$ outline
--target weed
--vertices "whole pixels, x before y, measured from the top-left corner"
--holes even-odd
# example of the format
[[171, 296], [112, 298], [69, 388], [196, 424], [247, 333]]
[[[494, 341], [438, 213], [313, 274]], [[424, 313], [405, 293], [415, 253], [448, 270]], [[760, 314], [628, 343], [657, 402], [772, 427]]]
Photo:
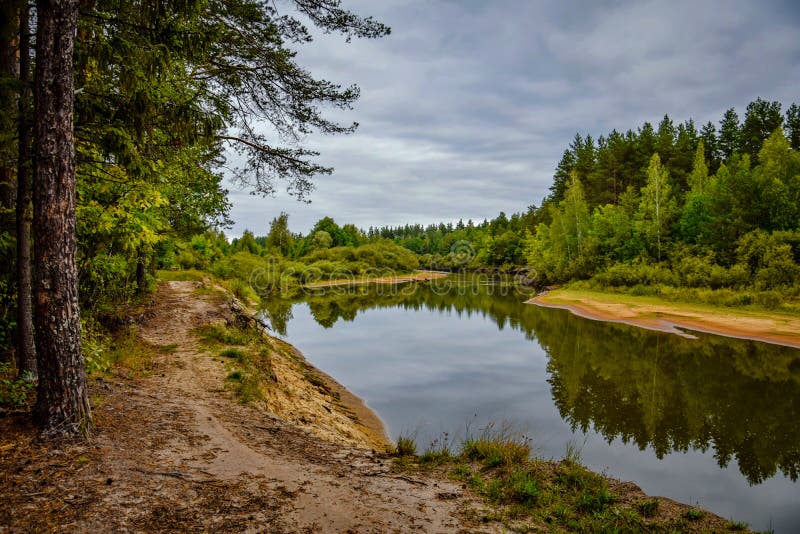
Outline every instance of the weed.
[[528, 506], [535, 504], [537, 500], [542, 494], [539, 486], [539, 482], [529, 471], [516, 467], [506, 479], [506, 489], [505, 494], [507, 499]]
[[218, 324], [214, 324], [201, 327], [197, 329], [197, 333], [204, 341], [221, 343], [227, 345], [235, 345], [242, 346], [248, 344], [252, 337], [250, 333], [244, 331], [231, 328]]
[[466, 459], [472, 461], [480, 461], [486, 466], [491, 468], [517, 464], [527, 461], [531, 454], [530, 439], [518, 432], [512, 430], [509, 425], [505, 424], [497, 428], [492, 424], [488, 424], [477, 438], [467, 438], [464, 442], [461, 455]]
[[705, 514], [702, 510], [696, 508], [692, 508], [685, 511], [682, 515], [682, 517], [688, 520], [693, 521], [699, 520], [703, 518]]
[[227, 375], [227, 379], [237, 381], [242, 381], [244, 377], [244, 373], [240, 370], [234, 370]]
[[745, 531], [750, 527], [746, 522], [742, 522], [728, 521], [726, 524], [726, 528], [731, 531]]
[[220, 352], [218, 356], [225, 358], [234, 359], [242, 363], [246, 358], [245, 353], [241, 350], [237, 348], [227, 348]]
[[416, 456], [416, 444], [415, 440], [411, 437], [404, 436], [400, 435], [397, 440], [397, 444], [395, 448], [395, 454], [400, 457], [411, 456]]
[[654, 517], [658, 514], [659, 508], [659, 499], [648, 499], [640, 501], [636, 504], [636, 508], [641, 515], [646, 518], [650, 518]]
[[6, 405], [18, 408], [25, 406], [28, 401], [29, 395], [35, 390], [35, 382], [28, 380], [14, 378], [16, 371], [12, 368], [10, 363], [0, 362], [0, 406]]

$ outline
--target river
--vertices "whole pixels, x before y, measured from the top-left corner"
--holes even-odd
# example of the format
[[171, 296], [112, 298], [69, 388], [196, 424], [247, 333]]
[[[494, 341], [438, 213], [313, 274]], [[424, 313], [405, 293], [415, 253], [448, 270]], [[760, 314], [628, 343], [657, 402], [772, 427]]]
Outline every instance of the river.
[[390, 436], [413, 435], [421, 449], [443, 438], [456, 446], [467, 433], [476, 434], [488, 424], [510, 424], [530, 437], [538, 457], [559, 459], [570, 445], [579, 449], [582, 462], [592, 469], [639, 484], [646, 493], [702, 506], [726, 518], [748, 522], [753, 529], [800, 533], [800, 350], [752, 341], [695, 333], [695, 340], [620, 324], [578, 318], [566, 311], [523, 304], [528, 296], [516, 287], [485, 279], [468, 281], [451, 277], [425, 283], [339, 287], [309, 291], [292, 299], [270, 299], [262, 311], [282, 337], [303, 352], [309, 360], [359, 396], [383, 419]]

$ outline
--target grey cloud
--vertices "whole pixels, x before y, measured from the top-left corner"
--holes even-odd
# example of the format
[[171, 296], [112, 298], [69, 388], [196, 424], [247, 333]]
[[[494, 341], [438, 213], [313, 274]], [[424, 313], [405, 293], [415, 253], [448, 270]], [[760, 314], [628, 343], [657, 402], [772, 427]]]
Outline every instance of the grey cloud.
[[370, 14], [392, 26], [393, 34], [382, 40], [345, 42], [338, 36], [318, 35], [315, 43], [301, 47], [297, 59], [315, 75], [340, 83], [358, 83], [363, 92], [353, 111], [333, 111], [330, 116], [362, 124], [356, 134], [346, 137], [310, 136], [305, 142], [322, 153], [320, 160], [337, 168], [333, 176], [318, 177], [310, 205], [301, 204], [284, 194], [266, 199], [233, 192], [234, 236], [247, 227], [263, 233], [269, 220], [281, 211], [289, 212], [291, 228], [305, 232], [323, 215], [362, 226], [491, 218], [501, 211], [516, 212], [545, 196], [556, 163], [576, 132], [598, 134], [637, 127], [644, 121], [658, 122], [666, 112], [677, 122], [693, 117], [698, 124], [711, 120], [717, 122], [726, 108], [734, 105], [742, 114], [747, 103], [758, 95], [788, 103], [796, 99], [800, 78], [797, 10], [791, 2], [705, 1], [648, 2], [464, 1], [358, 1], [345, 2], [357, 12]]

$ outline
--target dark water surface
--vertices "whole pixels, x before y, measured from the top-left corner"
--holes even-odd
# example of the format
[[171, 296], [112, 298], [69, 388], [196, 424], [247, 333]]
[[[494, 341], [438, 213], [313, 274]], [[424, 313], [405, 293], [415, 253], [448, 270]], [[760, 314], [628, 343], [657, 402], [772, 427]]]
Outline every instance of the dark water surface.
[[458, 283], [449, 279], [425, 284], [331, 288], [293, 299], [268, 302], [263, 311], [280, 334], [304, 353], [309, 360], [363, 398], [383, 419], [391, 436], [414, 434], [421, 449], [446, 432], [456, 444], [468, 428], [475, 434], [489, 422], [508, 421], [527, 432], [541, 458], [563, 458], [568, 442], [581, 447], [582, 462], [591, 468], [640, 485], [646, 492], [705, 507], [722, 516], [748, 522], [755, 529], [800, 533], [800, 485], [796, 482], [800, 466], [800, 349], [697, 333], [697, 340], [611, 323], [587, 320], [564, 311], [523, 304], [526, 296], [506, 286]]

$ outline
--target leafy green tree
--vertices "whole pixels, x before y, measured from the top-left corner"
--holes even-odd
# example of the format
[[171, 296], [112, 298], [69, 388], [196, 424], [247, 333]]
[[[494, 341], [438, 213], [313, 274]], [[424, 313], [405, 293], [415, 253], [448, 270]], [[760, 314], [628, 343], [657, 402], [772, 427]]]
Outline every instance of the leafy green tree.
[[669, 235], [676, 208], [667, 170], [662, 166], [659, 154], [655, 153], [652, 157], [647, 172], [648, 180], [646, 185], [641, 192], [641, 200], [637, 214], [637, 220], [640, 231], [650, 243], [655, 245], [657, 261], [662, 261], [662, 243]]
[[704, 141], [700, 141], [696, 150], [691, 173], [688, 178], [688, 185], [690, 188], [691, 192], [702, 192], [707, 191], [709, 179], [708, 167], [706, 161]]
[[294, 238], [288, 227], [288, 214], [282, 211], [279, 216], [273, 219], [270, 226], [270, 230], [266, 239], [266, 245], [269, 252], [276, 251], [283, 256], [288, 257], [293, 248], [294, 244]]
[[318, 230], [312, 234], [311, 241], [311, 246], [312, 250], [326, 249], [330, 248], [333, 244], [333, 239], [329, 232], [322, 230]]

